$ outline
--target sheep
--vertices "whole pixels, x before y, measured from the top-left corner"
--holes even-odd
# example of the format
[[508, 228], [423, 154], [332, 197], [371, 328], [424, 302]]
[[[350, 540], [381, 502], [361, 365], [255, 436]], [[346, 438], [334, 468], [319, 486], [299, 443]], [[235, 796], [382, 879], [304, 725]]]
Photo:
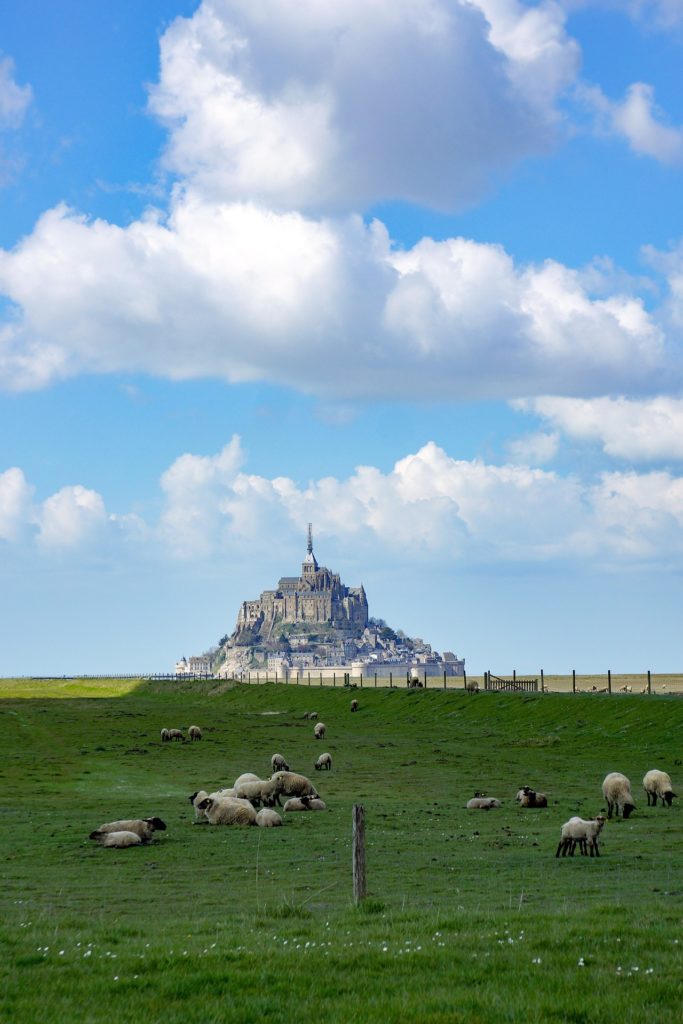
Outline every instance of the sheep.
[[312, 712], [308, 712], [304, 713], [303, 718], [303, 719], [314, 720], [318, 718], [318, 713], [314, 711]]
[[247, 802], [239, 801], [232, 798], [218, 799], [208, 797], [199, 803], [199, 807], [203, 812], [211, 825], [232, 825], [247, 826], [256, 824], [256, 810]]
[[176, 728], [168, 730], [169, 736], [169, 741], [179, 741], [184, 742], [185, 738], [181, 730]]
[[466, 806], [467, 809], [482, 809], [487, 810], [501, 806], [501, 801], [495, 798], [478, 796], [476, 796], [469, 800]]
[[271, 761], [271, 765], [273, 773], [274, 772], [281, 770], [289, 771], [289, 766], [282, 755], [277, 753], [272, 756]]
[[267, 807], [271, 807], [276, 803], [280, 804], [279, 796], [281, 789], [281, 784], [279, 779], [274, 778], [268, 781], [248, 782], [236, 787], [234, 792], [235, 798], [240, 799], [247, 800], [255, 806], [263, 805]]
[[283, 824], [283, 820], [278, 812], [270, 808], [261, 808], [256, 815], [256, 825], [260, 827], [281, 827]]
[[632, 693], [633, 689], [631, 685], [623, 685], [623, 686], [619, 688], [618, 692], [623, 693]]
[[351, 705], [350, 709], [352, 713], [357, 711], [359, 706], [358, 701], [355, 699], [351, 701]]
[[522, 791], [522, 796], [519, 802], [523, 808], [547, 808], [548, 803], [546, 794], [536, 792], [526, 785]]
[[279, 780], [280, 784], [280, 793], [284, 796], [305, 796], [318, 797], [317, 791], [308, 778], [302, 775], [292, 772], [278, 771], [272, 776], [272, 780]]
[[658, 797], [662, 800], [662, 807], [666, 803], [670, 807], [673, 799], [677, 796], [673, 791], [670, 776], [665, 772], [658, 770], [649, 770], [643, 778], [643, 787], [646, 793], [648, 805], [656, 806]]
[[470, 681], [466, 683], [465, 688], [466, 692], [471, 693], [479, 693], [479, 684], [475, 681]]
[[284, 806], [284, 812], [303, 811], [321, 811], [326, 809], [325, 803], [318, 797], [303, 796], [292, 798], [287, 800]]
[[209, 794], [203, 790], [199, 790], [189, 796], [189, 802], [193, 805], [195, 812], [195, 823], [198, 821], [205, 821], [206, 819], [204, 813], [199, 806], [202, 802], [208, 798]]
[[577, 842], [582, 855], [586, 855], [589, 848], [591, 856], [599, 856], [598, 837], [606, 821], [604, 815], [598, 815], [594, 819], [584, 820], [577, 816], [570, 818], [561, 828], [561, 836], [555, 856], [566, 856], [568, 853], [573, 856]]
[[259, 776], [252, 773], [243, 773], [234, 781], [233, 787], [236, 791], [242, 784], [252, 782], [258, 782], [262, 781]]
[[161, 742], [169, 742], [171, 738], [170, 735], [170, 731], [166, 728], [162, 728], [160, 734]]
[[125, 830], [108, 832], [103, 832], [95, 831], [91, 833], [89, 838], [98, 840], [103, 847], [108, 848], [115, 848], [119, 849], [134, 846], [141, 845], [143, 841], [137, 833]]
[[605, 777], [602, 786], [603, 795], [607, 803], [608, 813], [608, 818], [612, 818], [613, 811], [618, 816], [620, 811], [624, 819], [627, 819], [635, 808], [635, 804], [631, 793], [630, 782], [626, 776], [618, 772], [612, 772]]
[[167, 827], [163, 820], [157, 817], [151, 817], [144, 819], [133, 819], [119, 820], [103, 824], [91, 834], [91, 838], [95, 838], [100, 834], [105, 834], [123, 831], [137, 833], [143, 842], [151, 842], [154, 831], [164, 831]]
[[325, 736], [326, 728], [325, 724], [319, 721], [314, 728], [314, 735], [317, 740], [321, 740]]
[[188, 736], [191, 741], [200, 741], [202, 738], [202, 732], [200, 727], [195, 725], [191, 725], [188, 729]]
[[314, 766], [316, 770], [331, 770], [332, 766], [332, 761], [330, 753], [327, 752], [320, 755], [317, 760]]

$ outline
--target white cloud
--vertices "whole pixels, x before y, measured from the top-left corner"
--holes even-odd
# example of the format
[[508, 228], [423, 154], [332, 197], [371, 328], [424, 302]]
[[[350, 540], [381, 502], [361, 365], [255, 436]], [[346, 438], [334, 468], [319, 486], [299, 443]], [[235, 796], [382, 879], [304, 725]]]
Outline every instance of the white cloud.
[[595, 86], [585, 88], [579, 92], [597, 115], [599, 128], [606, 133], [623, 137], [636, 154], [651, 157], [664, 164], [679, 165], [683, 162], [683, 127], [666, 125], [666, 115], [656, 104], [654, 89], [651, 85], [637, 81], [629, 87], [623, 100], [619, 102], [610, 101], [599, 88]]
[[32, 91], [30, 86], [19, 86], [14, 79], [15, 66], [13, 61], [8, 57], [0, 57], [0, 128], [18, 128], [32, 99]]
[[74, 548], [93, 537], [104, 525], [107, 520], [103, 499], [98, 493], [79, 485], [65, 487], [44, 501], [37, 515], [40, 530], [38, 540], [41, 545], [49, 549]]
[[506, 447], [514, 464], [531, 465], [543, 464], [551, 461], [556, 457], [559, 447], [559, 434], [555, 432], [550, 433], [538, 431], [508, 442]]
[[532, 412], [548, 421], [566, 436], [575, 440], [600, 443], [607, 455], [637, 462], [656, 461], [683, 461], [683, 399], [659, 396], [652, 399], [635, 400], [622, 397], [602, 397], [590, 400], [555, 397], [546, 397], [513, 403], [521, 411]]
[[0, 540], [12, 542], [19, 540], [25, 531], [31, 518], [31, 505], [33, 489], [28, 483], [21, 469], [13, 467], [0, 474]]
[[565, 35], [562, 10], [555, 2], [541, 2], [531, 10], [514, 0], [325, 0], [268, 0], [205, 0], [191, 18], [177, 18], [161, 39], [161, 78], [149, 97], [152, 110], [170, 129], [165, 164], [211, 200], [255, 200], [281, 206], [315, 209], [343, 206], [357, 209], [379, 199], [402, 199], [451, 210], [473, 199], [520, 159], [546, 149], [553, 141], [559, 95], [577, 74], [578, 46]]

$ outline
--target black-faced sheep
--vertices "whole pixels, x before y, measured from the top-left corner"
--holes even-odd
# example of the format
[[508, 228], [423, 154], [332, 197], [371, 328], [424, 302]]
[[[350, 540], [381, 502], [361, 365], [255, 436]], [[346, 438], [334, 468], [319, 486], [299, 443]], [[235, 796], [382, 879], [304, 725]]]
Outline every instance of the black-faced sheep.
[[195, 725], [191, 725], [188, 729], [188, 736], [191, 741], [200, 741], [202, 738], [202, 733], [200, 727]]
[[259, 827], [279, 827], [283, 825], [283, 821], [282, 818], [278, 812], [270, 808], [261, 808], [256, 815], [256, 825]]
[[519, 801], [523, 808], [547, 808], [548, 803], [546, 794], [536, 792], [526, 785], [522, 791], [522, 795]]
[[499, 807], [501, 806], [501, 801], [495, 798], [478, 796], [476, 796], [467, 802], [466, 809], [482, 809], [487, 810]]
[[160, 734], [161, 742], [169, 742], [171, 738], [170, 735], [170, 731], [166, 728], [162, 728]]
[[272, 777], [273, 780], [278, 780], [280, 784], [280, 791], [283, 796], [307, 796], [318, 797], [317, 791], [308, 778], [297, 773], [282, 771], [278, 771]]
[[630, 782], [626, 776], [618, 772], [614, 772], [607, 775], [603, 781], [602, 788], [603, 795], [607, 803], [608, 818], [612, 817], [613, 811], [618, 816], [620, 812], [626, 820], [635, 808], [635, 804], [631, 793]]
[[594, 819], [584, 820], [577, 816], [570, 818], [561, 828], [561, 836], [556, 853], [556, 857], [569, 855], [573, 856], [576, 845], [580, 845], [580, 853], [585, 856], [590, 849], [590, 856], [599, 856], [599, 850], [598, 837], [606, 821], [604, 815], [598, 815]]
[[140, 837], [143, 842], [151, 842], [154, 831], [165, 831], [167, 826], [164, 821], [157, 817], [151, 817], [146, 819], [131, 819], [119, 820], [103, 824], [91, 834], [91, 838], [96, 838], [100, 834], [119, 832], [124, 831], [136, 833]]
[[273, 807], [276, 803], [280, 805], [279, 795], [281, 791], [281, 784], [278, 779], [273, 778], [267, 781], [248, 782], [236, 787], [234, 792], [235, 798], [247, 800], [252, 803], [255, 807], [262, 805], [266, 807]]
[[169, 736], [169, 741], [177, 741], [184, 742], [185, 738], [181, 730], [176, 728], [168, 730]]
[[272, 771], [275, 772], [279, 770], [289, 771], [289, 766], [282, 755], [277, 753], [272, 756], [271, 761]]
[[350, 709], [352, 713], [357, 711], [359, 706], [358, 701], [355, 699], [351, 701], [351, 707]]
[[327, 752], [320, 755], [317, 760], [314, 766], [316, 770], [331, 770], [332, 766], [332, 761], [330, 753]]
[[662, 805], [666, 804], [671, 807], [672, 801], [677, 795], [673, 792], [671, 778], [667, 773], [659, 770], [649, 770], [643, 778], [643, 787], [646, 793], [648, 805], [656, 806], [658, 797], [661, 799]]
[[215, 825], [230, 825], [247, 826], [256, 824], [256, 812], [250, 803], [232, 798], [218, 799], [208, 797], [199, 804], [199, 808], [203, 811], [210, 824]]
[[137, 833], [126, 830], [111, 832], [105, 832], [95, 831], [91, 833], [89, 838], [99, 841], [103, 847], [121, 849], [141, 845], [143, 841]]
[[326, 728], [325, 724], [319, 721], [314, 728], [314, 735], [317, 740], [321, 740], [325, 736]]
[[285, 813], [299, 811], [319, 811], [327, 809], [325, 803], [318, 797], [303, 796], [292, 798], [286, 801], [283, 809]]
[[203, 810], [200, 810], [200, 804], [210, 796], [205, 790], [200, 790], [189, 796], [189, 802], [193, 805], [195, 812], [195, 822], [198, 821], [202, 823], [207, 820]]

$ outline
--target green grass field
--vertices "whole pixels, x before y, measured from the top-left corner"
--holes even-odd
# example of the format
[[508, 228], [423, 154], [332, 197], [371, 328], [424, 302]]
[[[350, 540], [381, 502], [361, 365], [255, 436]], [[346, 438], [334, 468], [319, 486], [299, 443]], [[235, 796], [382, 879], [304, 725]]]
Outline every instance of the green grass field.
[[[683, 829], [680, 806], [647, 808], [640, 780], [649, 767], [668, 769], [679, 793], [683, 782], [683, 701], [673, 696], [530, 695], [372, 689], [355, 692], [361, 711], [349, 714], [350, 694], [342, 689], [197, 683], [113, 683], [1, 681], [0, 848], [4, 876], [0, 899], [0, 1022], [69, 1021], [257, 1022], [363, 1024], [508, 1021], [673, 1022], [683, 1019]], [[194, 825], [188, 794], [229, 784], [244, 770], [268, 776], [273, 752], [283, 753], [293, 767], [313, 776], [329, 811], [288, 816], [283, 829], [236, 829]], [[630, 776], [638, 809], [631, 819], [606, 824], [600, 858], [554, 858], [561, 823], [574, 813], [590, 817], [602, 808], [600, 781], [612, 769]], [[169, 827], [152, 846], [119, 851], [102, 849], [86, 838], [102, 821], [154, 814], [163, 817]], [[351, 807], [356, 802], [365, 805], [369, 898], [357, 909], [351, 899]], [[549, 810], [523, 811], [514, 802], [515, 791], [526, 781], [549, 793]], [[202, 743], [160, 744], [159, 729], [202, 725]], [[497, 812], [466, 812], [464, 805], [477, 788], [505, 800]], [[321, 745], [302, 714], [316, 709], [329, 730]], [[313, 762], [322, 749], [332, 753], [333, 772], [314, 773]]]

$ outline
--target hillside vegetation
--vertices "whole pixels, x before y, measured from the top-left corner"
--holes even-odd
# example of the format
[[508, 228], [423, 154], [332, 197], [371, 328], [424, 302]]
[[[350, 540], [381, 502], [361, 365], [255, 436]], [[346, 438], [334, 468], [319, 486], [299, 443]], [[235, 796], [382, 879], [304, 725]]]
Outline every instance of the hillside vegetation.
[[[375, 689], [354, 692], [361, 710], [349, 713], [350, 693], [342, 689], [207, 682], [130, 684], [120, 696], [92, 698], [97, 682], [89, 680], [66, 701], [16, 694], [10, 683], [0, 685], [2, 735], [0, 856], [2, 860], [0, 1020], [41, 1021], [59, 1022], [143, 1018], [167, 1022], [440, 1022], [537, 1021], [680, 1021], [683, 888], [682, 800], [670, 808], [647, 808], [640, 780], [650, 767], [667, 769], [683, 799], [683, 700], [674, 697], [492, 694]], [[329, 811], [288, 816], [282, 829], [235, 829], [195, 825], [188, 794], [229, 784], [244, 770], [267, 777], [274, 751], [314, 779]], [[561, 824], [571, 815], [593, 816], [602, 809], [601, 780], [613, 769], [630, 776], [638, 809], [630, 820], [609, 821], [602, 834], [602, 857], [554, 859]], [[151, 846], [120, 851], [102, 849], [86, 838], [102, 821], [159, 814], [169, 826]], [[351, 807], [356, 802], [365, 806], [369, 897], [358, 909], [351, 901]], [[548, 810], [524, 811], [514, 803], [515, 792], [526, 782], [549, 794]], [[203, 727], [202, 743], [160, 744], [159, 730], [196, 723]], [[468, 813], [464, 805], [477, 789], [502, 798], [502, 809]], [[326, 739], [318, 743], [304, 713], [315, 709], [328, 728]], [[333, 756], [332, 772], [313, 772], [314, 760], [325, 749]]]

